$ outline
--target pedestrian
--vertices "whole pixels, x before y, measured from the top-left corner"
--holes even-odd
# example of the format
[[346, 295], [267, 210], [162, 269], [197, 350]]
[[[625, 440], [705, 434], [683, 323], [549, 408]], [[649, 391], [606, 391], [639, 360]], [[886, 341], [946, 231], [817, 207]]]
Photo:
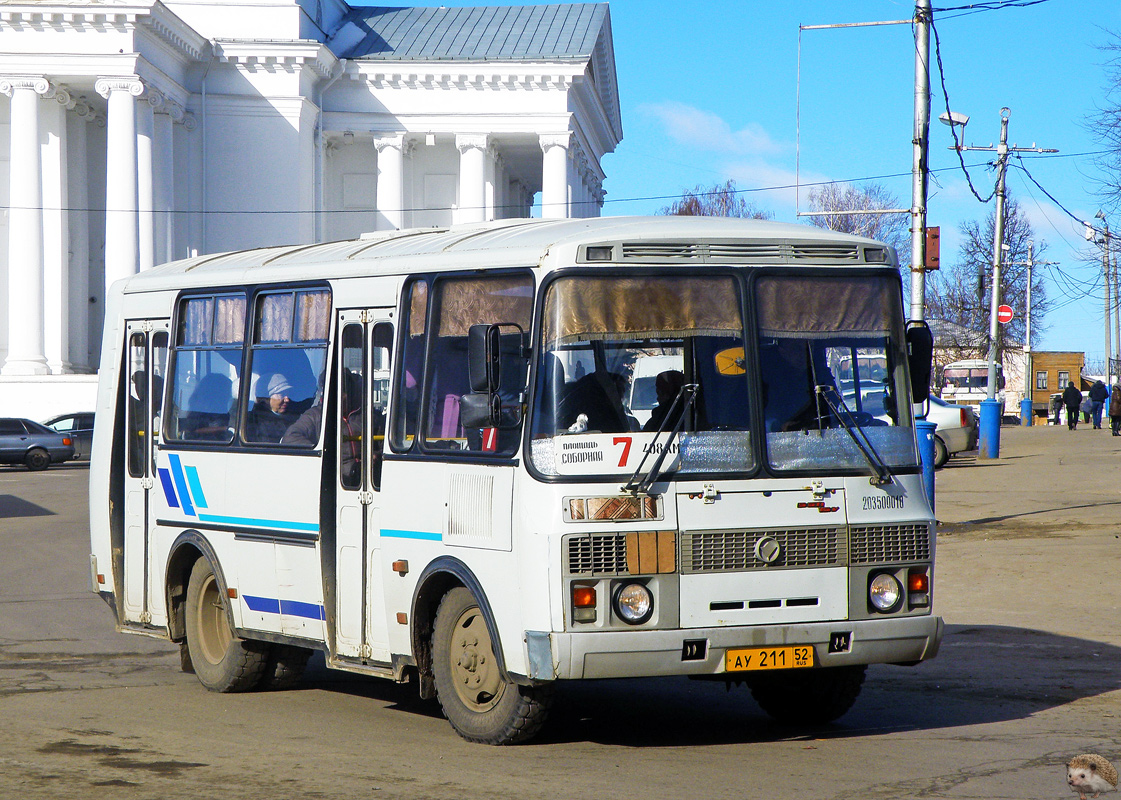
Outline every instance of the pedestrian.
[[1101, 429], [1102, 415], [1104, 404], [1109, 394], [1109, 392], [1103, 381], [1097, 380], [1091, 388], [1088, 393], [1091, 404], [1091, 412], [1094, 429]]
[[1110, 398], [1108, 411], [1110, 418], [1112, 435], [1115, 436], [1121, 435], [1121, 384], [1115, 384], [1112, 388]]
[[1062, 399], [1066, 408], [1068, 429], [1072, 431], [1076, 429], [1079, 411], [1082, 400], [1082, 393], [1074, 383], [1068, 383], [1062, 394]]
[[1083, 399], [1080, 405], [1080, 409], [1082, 416], [1082, 423], [1090, 423], [1091, 421], [1092, 402], [1088, 395], [1083, 396]]

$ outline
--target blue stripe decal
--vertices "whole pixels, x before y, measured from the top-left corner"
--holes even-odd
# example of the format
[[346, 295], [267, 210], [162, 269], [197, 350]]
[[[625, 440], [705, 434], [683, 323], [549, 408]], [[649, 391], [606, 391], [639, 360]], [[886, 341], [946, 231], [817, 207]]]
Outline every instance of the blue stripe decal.
[[426, 532], [399, 530], [381, 529], [381, 536], [387, 538], [400, 538], [433, 541], [442, 541], [442, 534]]
[[250, 610], [261, 613], [279, 614], [325, 621], [325, 609], [322, 605], [291, 600], [285, 600], [247, 595], [241, 595]]
[[158, 468], [158, 472], [167, 503], [170, 508], [179, 508], [179, 502], [175, 492], [172, 478], [170, 472], [165, 468]]
[[282, 599], [280, 603], [281, 612], [283, 615], [307, 618], [318, 620], [325, 620], [325, 611], [322, 605]]
[[273, 598], [267, 598], [248, 595], [241, 595], [249, 609], [256, 612], [276, 614], [280, 614], [280, 600]]
[[175, 485], [177, 489], [184, 513], [190, 516], [196, 516], [195, 510], [191, 503], [190, 497], [179, 456], [176, 454], [169, 454], [169, 461], [174, 479]]
[[207, 503], [199, 479], [196, 467], [192, 466], [185, 467], [186, 477], [189, 484], [192, 495], [198, 508], [208, 508]]
[[276, 520], [205, 514], [198, 514], [200, 521], [227, 524], [249, 526], [318, 533], [319, 529], [318, 523], [309, 523], [280, 520]]

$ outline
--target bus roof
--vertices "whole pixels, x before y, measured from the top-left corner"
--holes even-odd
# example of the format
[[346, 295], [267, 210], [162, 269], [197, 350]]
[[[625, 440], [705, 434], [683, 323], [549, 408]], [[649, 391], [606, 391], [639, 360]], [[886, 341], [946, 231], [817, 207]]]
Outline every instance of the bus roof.
[[592, 265], [647, 264], [694, 265], [706, 264], [896, 266], [895, 250], [880, 242], [810, 226], [734, 218], [659, 216], [655, 217], [611, 217], [554, 220], [518, 219], [435, 228], [419, 228], [370, 233], [353, 240], [299, 245], [286, 245], [207, 255], [171, 262], [125, 279], [120, 289], [126, 293], [275, 281], [396, 274], [453, 269], [585, 263], [583, 248], [588, 245], [611, 245], [610, 260], [592, 261]]

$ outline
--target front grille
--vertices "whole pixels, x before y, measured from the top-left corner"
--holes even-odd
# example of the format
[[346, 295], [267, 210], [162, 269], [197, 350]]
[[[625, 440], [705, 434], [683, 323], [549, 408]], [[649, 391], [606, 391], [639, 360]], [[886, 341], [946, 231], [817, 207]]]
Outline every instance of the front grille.
[[627, 557], [626, 534], [589, 534], [568, 537], [566, 546], [567, 573], [571, 575], [619, 575], [628, 573]]
[[883, 525], [879, 526], [854, 526], [850, 528], [851, 564], [858, 564], [927, 561], [931, 559], [931, 541], [930, 530], [927, 525]]
[[[788, 567], [809, 567], [843, 565], [847, 558], [845, 537], [841, 528], [832, 527], [777, 530], [688, 532], [681, 534], [681, 564], [683, 573], [705, 573]], [[779, 544], [780, 551], [778, 559], [769, 565], [755, 556], [756, 544], [767, 535]]]

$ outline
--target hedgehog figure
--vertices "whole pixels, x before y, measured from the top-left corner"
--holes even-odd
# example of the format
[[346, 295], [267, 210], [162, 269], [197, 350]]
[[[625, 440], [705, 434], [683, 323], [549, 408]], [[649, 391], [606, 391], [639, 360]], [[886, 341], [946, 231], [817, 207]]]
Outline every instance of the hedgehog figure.
[[1087, 800], [1087, 795], [1097, 798], [1101, 792], [1111, 792], [1117, 790], [1118, 772], [1111, 763], [1100, 755], [1092, 754], [1083, 754], [1072, 758], [1067, 765], [1067, 782], [1071, 790], [1078, 793], [1080, 800]]

